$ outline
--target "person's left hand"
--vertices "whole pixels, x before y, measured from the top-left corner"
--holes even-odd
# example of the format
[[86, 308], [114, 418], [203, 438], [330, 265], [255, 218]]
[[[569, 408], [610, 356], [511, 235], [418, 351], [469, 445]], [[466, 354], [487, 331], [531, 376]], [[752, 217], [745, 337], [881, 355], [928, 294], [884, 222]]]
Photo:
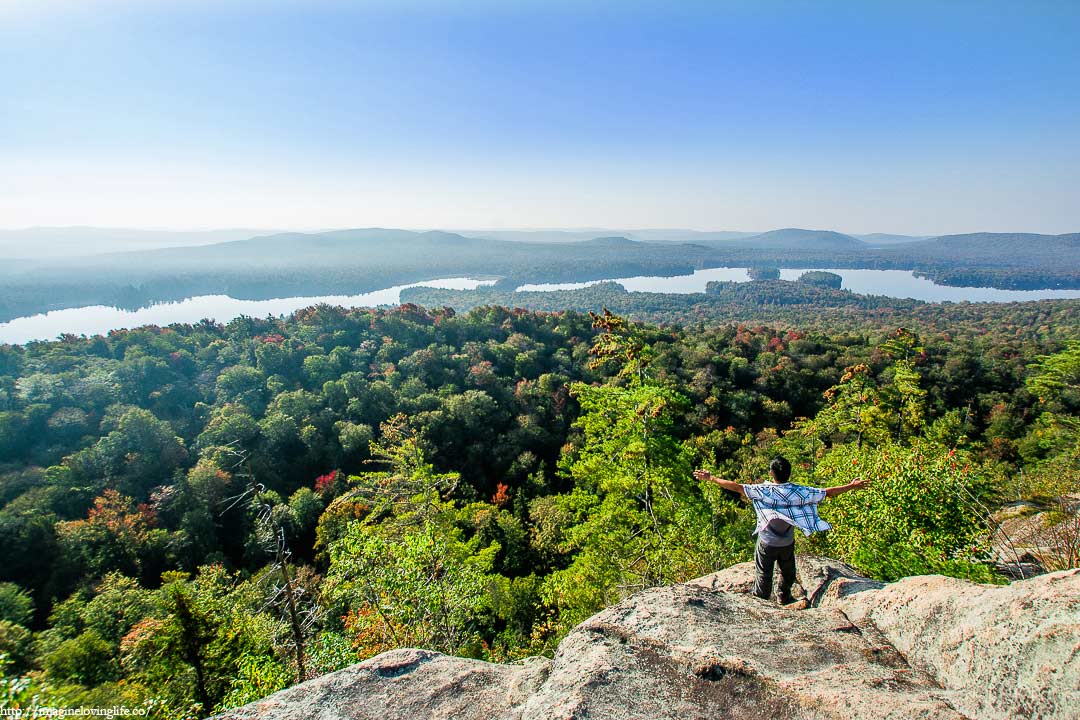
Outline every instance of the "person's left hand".
[[712, 474], [707, 471], [702, 469], [697, 470], [693, 471], [693, 476], [698, 480], [713, 480]]

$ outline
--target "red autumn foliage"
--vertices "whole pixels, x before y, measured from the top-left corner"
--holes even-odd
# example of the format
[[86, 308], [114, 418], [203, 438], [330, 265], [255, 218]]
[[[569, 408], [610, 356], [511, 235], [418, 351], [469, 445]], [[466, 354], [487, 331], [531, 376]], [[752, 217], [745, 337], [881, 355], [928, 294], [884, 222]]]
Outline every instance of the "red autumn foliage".
[[509, 490], [508, 486], [502, 483], [497, 484], [496, 492], [493, 496], [491, 502], [494, 505], [498, 507], [504, 507], [510, 500]]
[[334, 470], [318, 477], [315, 480], [314, 487], [315, 491], [321, 494], [326, 494], [332, 487], [338, 478], [340, 471], [338, 470]]

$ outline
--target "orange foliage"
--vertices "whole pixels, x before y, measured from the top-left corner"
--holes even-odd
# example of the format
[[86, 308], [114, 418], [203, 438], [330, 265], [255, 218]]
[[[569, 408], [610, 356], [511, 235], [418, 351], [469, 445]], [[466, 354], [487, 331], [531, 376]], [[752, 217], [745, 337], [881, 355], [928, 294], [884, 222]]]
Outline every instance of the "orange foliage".
[[497, 486], [496, 491], [491, 500], [491, 504], [492, 504], [498, 507], [504, 507], [510, 500], [509, 490], [508, 486], [502, 483], [498, 483]]
[[370, 606], [365, 606], [356, 610], [351, 611], [343, 618], [346, 632], [351, 638], [353, 648], [361, 660], [366, 659], [387, 651], [407, 646], [410, 638], [409, 630], [406, 626], [392, 623]]
[[106, 489], [94, 502], [85, 521], [76, 521], [104, 529], [115, 535], [133, 535], [138, 537], [143, 535], [156, 518], [151, 507], [143, 504], [134, 513], [131, 508], [131, 499], [122, 495], [115, 489]]

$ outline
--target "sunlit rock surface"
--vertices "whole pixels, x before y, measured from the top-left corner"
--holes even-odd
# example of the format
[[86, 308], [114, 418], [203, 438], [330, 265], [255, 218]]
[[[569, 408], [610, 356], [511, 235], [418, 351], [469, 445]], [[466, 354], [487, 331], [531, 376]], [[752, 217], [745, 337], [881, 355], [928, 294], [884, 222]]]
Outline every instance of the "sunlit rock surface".
[[780, 606], [748, 595], [754, 568], [746, 563], [687, 583], [642, 591], [582, 623], [562, 641], [553, 660], [537, 658], [513, 665], [498, 665], [413, 649], [397, 650], [293, 687], [224, 714], [220, 718], [417, 720], [421, 718], [548, 720], [572, 718], [607, 720], [665, 718], [682, 720], [724, 718], [824, 719], [1011, 718], [1071, 719], [1080, 717], [1080, 570], [1064, 571], [995, 588], [938, 576], [911, 577], [889, 585], [868, 580], [846, 565], [825, 558], [799, 558], [801, 609]]

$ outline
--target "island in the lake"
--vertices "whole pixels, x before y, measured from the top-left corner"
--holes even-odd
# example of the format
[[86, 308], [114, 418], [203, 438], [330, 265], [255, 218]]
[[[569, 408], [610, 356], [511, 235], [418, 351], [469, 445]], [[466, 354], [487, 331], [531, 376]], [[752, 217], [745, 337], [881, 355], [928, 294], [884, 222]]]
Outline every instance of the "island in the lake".
[[[893, 307], [907, 307], [907, 300], [1009, 302], [1080, 297], [1080, 234], [1053, 235], [985, 233], [927, 238], [872, 235], [857, 237], [836, 232], [787, 229], [757, 234], [633, 231], [587, 238], [539, 233], [476, 232], [471, 235], [440, 231], [363, 229], [314, 233], [280, 233], [254, 237], [201, 244], [184, 235], [185, 246], [130, 250], [135, 240], [129, 233], [110, 244], [100, 230], [93, 236], [99, 247], [120, 247], [124, 251], [67, 257], [21, 257], [0, 265], [0, 323], [60, 310], [101, 306], [130, 311], [210, 296], [242, 301], [300, 299], [306, 303], [380, 304], [400, 299], [365, 294], [411, 287], [410, 300], [438, 301], [439, 297], [414, 286], [440, 278], [494, 278], [490, 292], [512, 305], [534, 306], [536, 298], [519, 298], [512, 291], [557, 289], [613, 280], [627, 290], [666, 293], [703, 293], [733, 302], [873, 306], [889, 302], [831, 295], [830, 291], [849, 290], [855, 295], [876, 295], [897, 300]], [[727, 269], [756, 282], [745, 288], [710, 287], [708, 273]], [[31, 231], [0, 232], [0, 253], [26, 247]], [[78, 334], [100, 331], [89, 324], [60, 331]], [[208, 316], [227, 321], [229, 310], [211, 307]], [[301, 306], [276, 303], [278, 314]], [[798, 282], [757, 286], [778, 279]], [[178, 239], [153, 236], [146, 243]], [[177, 316], [177, 322], [198, 320]]]

